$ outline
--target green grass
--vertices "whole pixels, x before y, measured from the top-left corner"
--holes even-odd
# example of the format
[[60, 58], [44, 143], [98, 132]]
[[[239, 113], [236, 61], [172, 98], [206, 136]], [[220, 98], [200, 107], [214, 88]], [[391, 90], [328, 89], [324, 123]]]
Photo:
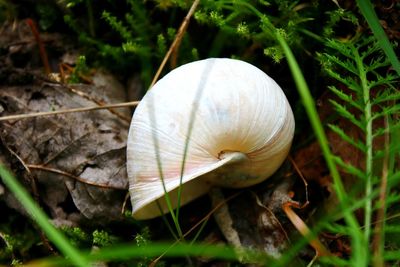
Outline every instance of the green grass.
[[372, 5], [371, 1], [367, 0], [357, 0], [358, 7], [368, 23], [376, 39], [379, 43], [381, 48], [385, 53], [398, 75], [400, 75], [400, 63], [392, 46], [390, 42], [381, 25]]
[[89, 261], [84, 257], [80, 253], [77, 248], [73, 247], [63, 234], [52, 225], [48, 217], [32, 198], [26, 190], [1, 163], [0, 165], [0, 175], [4, 183], [8, 188], [14, 195], [31, 216], [31, 217], [38, 225], [46, 235], [57, 247], [65, 256], [70, 258], [72, 263], [76, 266], [80, 266], [85, 267], [89, 265]]

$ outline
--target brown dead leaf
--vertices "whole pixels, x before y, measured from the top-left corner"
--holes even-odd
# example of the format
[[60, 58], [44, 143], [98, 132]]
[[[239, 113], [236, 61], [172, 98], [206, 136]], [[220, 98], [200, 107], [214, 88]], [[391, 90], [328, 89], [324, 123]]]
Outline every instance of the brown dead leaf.
[[[54, 219], [67, 220], [71, 209], [65, 207], [70, 195], [76, 208], [87, 219], [95, 219], [102, 222], [121, 218], [121, 209], [127, 186], [125, 149], [128, 127], [127, 123], [107, 110], [74, 113], [4, 122], [0, 125], [2, 139], [5, 145], [19, 156], [25, 164], [33, 164], [61, 171], [80, 178], [80, 181], [65, 175], [45, 170], [30, 169], [37, 181], [40, 199], [48, 206]], [[80, 107], [93, 106], [92, 101], [71, 92], [64, 85], [40, 82], [36, 85], [16, 86], [0, 86], [0, 102], [3, 111], [1, 115], [57, 110]], [[107, 82], [103, 81], [103, 86], [87, 85], [80, 85], [75, 87], [109, 103], [125, 102], [124, 87], [114, 85], [107, 88]], [[16, 160], [10, 158], [11, 166], [16, 167]], [[129, 116], [129, 110], [124, 109], [124, 113]]]
[[[0, 123], [0, 133], [1, 141], [0, 148], [1, 160], [13, 170], [16, 175], [32, 193], [36, 200], [46, 208], [57, 225], [74, 225], [79, 220], [86, 218], [101, 223], [122, 218], [121, 211], [126, 193], [127, 183], [125, 167], [125, 148], [129, 121], [131, 114], [129, 109], [104, 110], [16, 120]], [[94, 106], [100, 103], [118, 103], [127, 101], [125, 88], [109, 73], [97, 70], [93, 74], [91, 85], [83, 84], [66, 85], [50, 82], [42, 76], [42, 63], [37, 43], [24, 20], [13, 23], [7, 23], [3, 25], [0, 43], [0, 116]], [[69, 55], [76, 55], [80, 53], [74, 49], [69, 37], [54, 33], [41, 33], [41, 38], [47, 51], [53, 71], [58, 70], [58, 65]], [[12, 195], [6, 190], [0, 196], [10, 206], [24, 212]], [[69, 57], [72, 63], [74, 58]]]

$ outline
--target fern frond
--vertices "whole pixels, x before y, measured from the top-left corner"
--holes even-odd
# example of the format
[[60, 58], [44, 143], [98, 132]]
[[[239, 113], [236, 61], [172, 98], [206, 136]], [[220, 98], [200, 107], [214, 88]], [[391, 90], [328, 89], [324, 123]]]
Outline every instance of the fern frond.
[[368, 85], [369, 85], [370, 88], [373, 88], [384, 85], [392, 88], [394, 83], [398, 82], [398, 77], [394, 75], [388, 74], [385, 76], [381, 76], [380, 74], [376, 73], [374, 73], [376, 80], [370, 80]]
[[336, 101], [332, 99], [330, 99], [330, 103], [334, 106], [335, 110], [343, 117], [346, 118], [355, 125], [363, 131], [365, 131], [365, 124], [363, 123], [355, 117], [355, 115], [347, 109], [348, 108], [341, 104], [340, 104]]
[[328, 39], [325, 44], [327, 47], [331, 48], [336, 51], [337, 51], [342, 55], [346, 57], [351, 60], [354, 60], [354, 57], [352, 49], [348, 46], [343, 44], [344, 43], [339, 42], [336, 40], [332, 39]]
[[358, 178], [362, 180], [365, 180], [365, 172], [362, 170], [354, 166], [350, 163], [347, 163], [342, 160], [342, 158], [338, 157], [334, 157], [335, 161], [343, 170], [349, 174], [353, 175]]
[[358, 149], [365, 153], [366, 151], [366, 146], [360, 140], [356, 140], [345, 133], [343, 129], [336, 125], [330, 124], [328, 124], [328, 127], [334, 132], [339, 135], [342, 139]]
[[388, 90], [384, 90], [383, 93], [380, 94], [375, 97], [371, 103], [374, 105], [381, 104], [379, 103], [391, 101], [396, 101], [400, 100], [400, 92], [392, 92]]
[[383, 56], [379, 56], [379, 57], [372, 59], [365, 67], [368, 72], [384, 67], [387, 67], [389, 64], [390, 63], [388, 59], [387, 61], [387, 58]]
[[380, 51], [380, 49], [378, 45], [374, 42], [373, 38], [367, 38], [367, 40], [365, 44], [358, 48], [365, 46], [365, 50], [363, 51], [361, 51], [360, 55], [363, 60], [369, 57], [375, 53]]
[[[373, 212], [377, 209], [373, 205], [374, 194], [380, 192], [381, 183], [379, 178], [374, 175], [385, 170], [376, 170], [385, 162], [392, 167], [386, 167], [386, 173], [393, 171], [395, 167], [395, 159], [399, 156], [400, 148], [390, 140], [391, 144], [385, 144], [384, 149], [380, 150], [374, 143], [374, 138], [385, 134], [385, 141], [389, 130], [391, 135], [399, 132], [397, 124], [392, 123], [392, 119], [400, 112], [400, 93], [394, 84], [397, 80], [396, 76], [388, 73], [390, 63], [382, 54], [376, 41], [372, 38], [363, 38], [345, 42], [333, 40], [328, 40], [325, 45], [334, 51], [321, 55], [322, 64], [329, 75], [352, 91], [350, 96], [333, 86], [329, 87], [336, 97], [346, 103], [340, 105], [335, 99], [330, 101], [339, 115], [345, 118], [362, 130], [364, 135], [363, 142], [355, 140], [348, 135], [344, 129], [331, 125], [329, 127], [344, 140], [365, 153], [363, 165], [360, 169], [349, 163], [345, 162], [339, 157], [335, 158], [336, 163], [344, 170], [355, 177], [365, 181], [365, 195], [363, 200], [364, 210], [364, 234], [365, 240], [369, 241], [372, 235], [372, 224]], [[376, 120], [380, 118], [382, 123], [382, 118], [390, 122], [390, 128], [386, 126], [374, 129], [377, 124]], [[395, 177], [388, 174], [385, 190], [390, 187]], [[349, 107], [354, 107], [356, 114], [350, 113]]]
[[360, 90], [360, 86], [357, 80], [351, 77], [344, 77], [338, 73], [332, 70], [333, 69], [326, 68], [325, 71], [333, 78], [347, 86], [350, 89], [358, 93]]
[[335, 86], [328, 86], [328, 90], [329, 89], [337, 96], [348, 104], [354, 107], [360, 111], [363, 111], [363, 109], [360, 103], [353, 99], [352, 95], [348, 94], [347, 94], [341, 90], [337, 89]]
[[112, 28], [118, 32], [126, 41], [132, 40], [133, 38], [133, 36], [130, 30], [125, 26], [124, 26], [122, 22], [108, 12], [107, 11], [103, 11], [102, 18], [106, 20]]
[[354, 65], [354, 61], [353, 63], [350, 59], [342, 60], [337, 57], [338, 56], [333, 55], [325, 54], [326, 59], [348, 71], [354, 74], [354, 75], [358, 75], [358, 73], [357, 69]]
[[[400, 123], [396, 123], [392, 125], [391, 124], [390, 128], [382, 127], [379, 128], [374, 130], [373, 135], [374, 139], [375, 138], [379, 136], [383, 135], [387, 133], [392, 132], [399, 130], [400, 130]], [[400, 145], [400, 144], [392, 144], [395, 146], [399, 147]]]
[[372, 117], [373, 120], [375, 120], [388, 115], [395, 115], [399, 113], [400, 111], [400, 103], [390, 106], [382, 107], [380, 108], [383, 109], [379, 112], [374, 113], [374, 114]]

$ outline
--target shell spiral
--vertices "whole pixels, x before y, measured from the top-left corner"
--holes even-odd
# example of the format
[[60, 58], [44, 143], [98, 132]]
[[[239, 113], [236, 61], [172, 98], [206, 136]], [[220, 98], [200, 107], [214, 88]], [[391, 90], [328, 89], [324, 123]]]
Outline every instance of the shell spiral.
[[164, 199], [164, 191], [169, 192], [169, 196], [174, 207], [176, 206], [178, 186], [182, 183], [180, 204], [184, 204], [206, 193], [211, 186], [244, 187], [256, 184], [271, 176], [279, 167], [287, 156], [294, 135], [294, 116], [284, 93], [274, 80], [254, 66], [243, 61], [231, 59], [212, 58], [189, 63], [177, 68], [158, 81], [144, 97], [136, 109], [130, 127], [127, 148], [127, 167], [133, 215], [137, 219], [146, 219], [155, 217], [160, 215], [159, 205], [165, 213], [168, 210]]

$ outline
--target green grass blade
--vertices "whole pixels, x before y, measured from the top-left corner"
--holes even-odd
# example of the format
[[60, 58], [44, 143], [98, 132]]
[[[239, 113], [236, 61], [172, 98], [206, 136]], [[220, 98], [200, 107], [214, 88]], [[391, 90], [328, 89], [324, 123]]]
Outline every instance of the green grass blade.
[[357, 0], [357, 3], [360, 10], [370, 27], [382, 50], [383, 50], [390, 61], [393, 67], [396, 71], [399, 76], [400, 74], [400, 63], [392, 46], [381, 25], [372, 5], [372, 3], [368, 0]]
[[64, 235], [60, 232], [49, 222], [49, 218], [47, 216], [34, 201], [26, 190], [1, 163], [0, 166], [0, 175], [4, 183], [36, 222], [45, 233], [47, 237], [51, 240], [66, 257], [70, 258], [71, 262], [75, 265], [84, 267], [89, 266], [89, 262], [71, 245]]
[[[203, 257], [228, 261], [236, 262], [242, 259], [247, 262], [257, 263], [260, 266], [272, 266], [278, 262], [278, 260], [272, 258], [263, 252], [261, 251], [245, 249], [241, 250], [228, 246], [204, 244], [198, 243], [190, 244], [183, 242], [172, 245], [169, 243], [151, 243], [145, 246], [138, 247], [136, 244], [121, 244], [110, 247], [105, 247], [95, 251], [85, 252], [85, 256], [88, 260], [95, 261], [103, 261], [107, 262], [111, 261], [120, 262], [126, 261], [132, 259], [140, 259], [144, 257], [150, 258], [157, 257], [161, 255], [166, 258], [170, 257], [182, 257], [186, 256], [195, 257]], [[68, 266], [69, 259], [62, 259], [53, 257], [33, 262], [30, 266]]]
[[307, 84], [299, 66], [289, 46], [281, 33], [274, 28], [271, 29], [275, 31], [276, 38], [283, 50], [297, 87], [299, 93], [313, 129], [319, 143], [331, 175], [333, 179], [336, 193], [340, 202], [343, 207], [343, 211], [344, 219], [351, 229], [350, 234], [352, 237], [352, 245], [354, 249], [353, 260], [354, 266], [368, 266], [368, 246], [364, 239], [358, 223], [355, 217], [348, 209], [345, 205], [348, 198], [346, 193], [338, 171], [335, 164], [333, 155], [330, 150], [328, 141], [316, 109], [315, 104]]
[[288, 63], [297, 87], [304, 106], [310, 121], [312, 127], [318, 140], [330, 172], [334, 181], [338, 195], [339, 200], [344, 201], [346, 197], [346, 195], [343, 184], [341, 180], [340, 175], [337, 169], [333, 159], [333, 155], [330, 150], [328, 141], [321, 122], [317, 111], [315, 107], [315, 102], [312, 97], [310, 91], [302, 73], [292, 52], [286, 41], [282, 35], [276, 30], [276, 35], [277, 39], [281, 46], [287, 58]]

